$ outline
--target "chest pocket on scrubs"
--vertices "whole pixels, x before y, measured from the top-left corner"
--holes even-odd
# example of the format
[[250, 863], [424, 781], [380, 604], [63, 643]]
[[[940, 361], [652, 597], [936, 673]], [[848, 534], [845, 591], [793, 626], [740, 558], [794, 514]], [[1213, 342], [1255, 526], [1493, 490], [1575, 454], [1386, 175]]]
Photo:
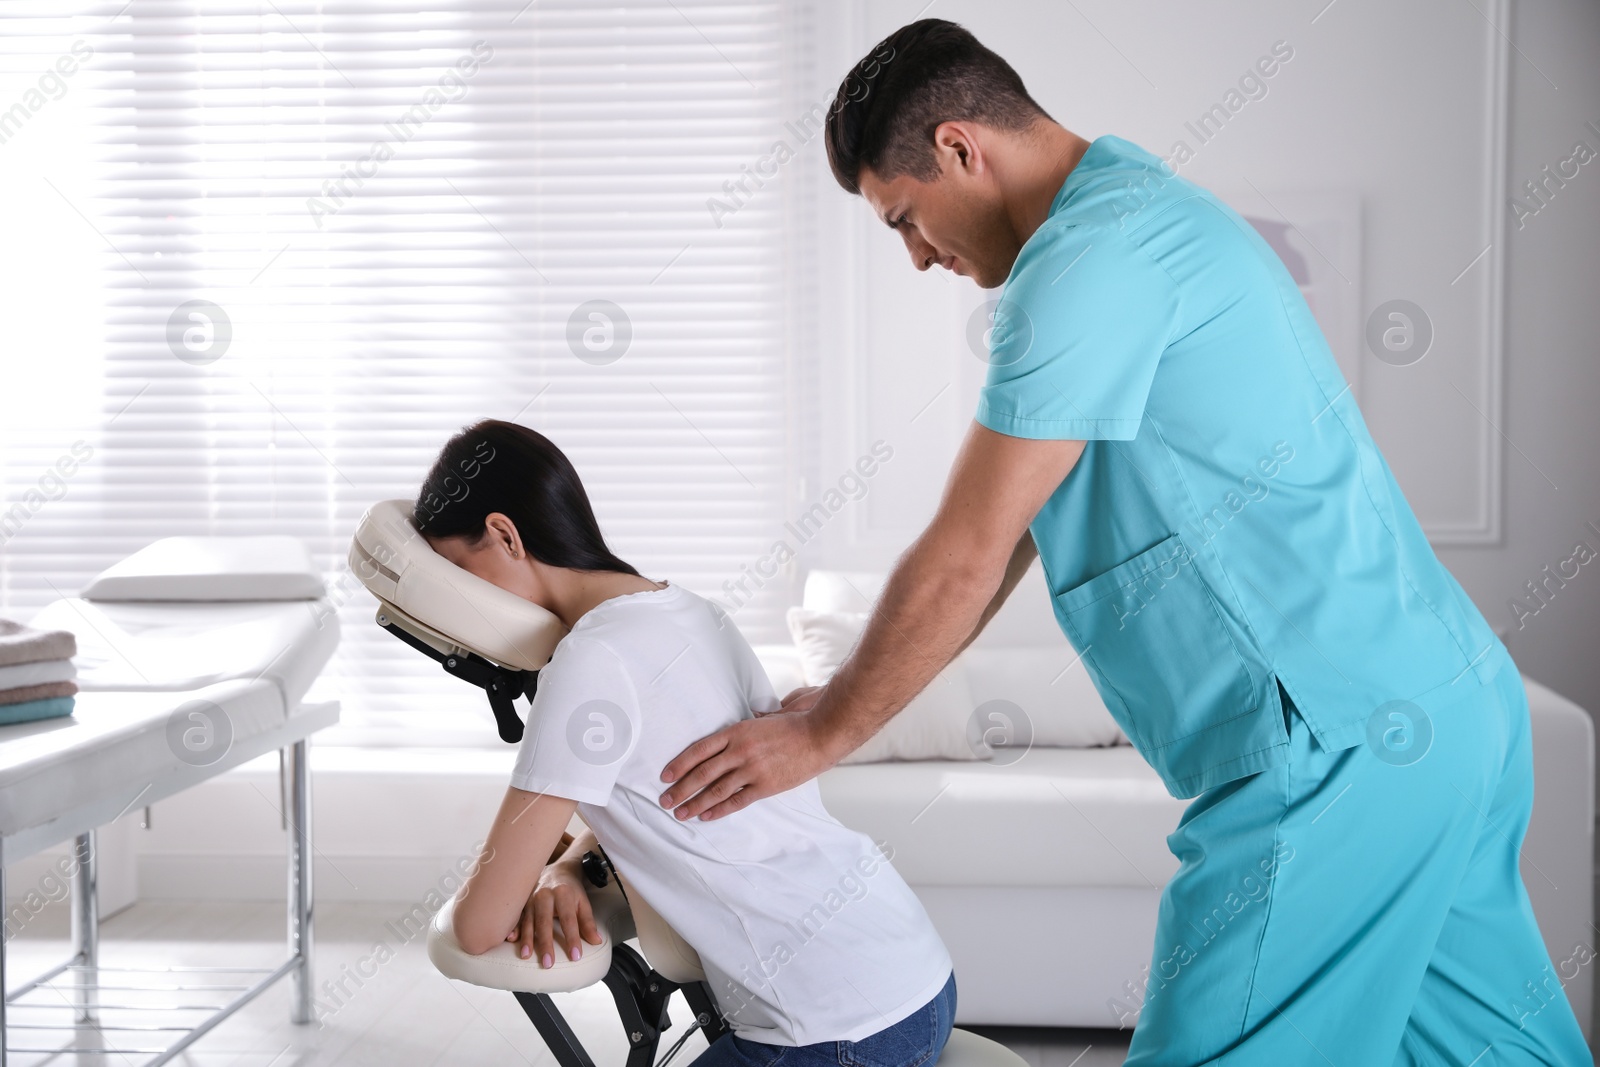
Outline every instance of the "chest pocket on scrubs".
[[1249, 664], [1193, 556], [1176, 533], [1146, 551], [1056, 597], [1059, 617], [1095, 678], [1103, 700], [1135, 746], [1169, 784], [1193, 779], [1204, 771], [1259, 747], [1282, 743], [1283, 724], [1277, 715], [1260, 715], [1269, 672], [1256, 656]]

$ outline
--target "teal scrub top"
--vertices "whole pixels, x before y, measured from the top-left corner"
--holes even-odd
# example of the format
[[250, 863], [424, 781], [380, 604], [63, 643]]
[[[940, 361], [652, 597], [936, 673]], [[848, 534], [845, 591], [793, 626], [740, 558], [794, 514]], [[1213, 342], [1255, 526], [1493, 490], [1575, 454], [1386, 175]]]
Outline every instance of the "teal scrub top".
[[1095, 139], [1054, 198], [1047, 221], [1025, 243], [1000, 295], [976, 419], [989, 429], [1018, 438], [1086, 440], [1083, 455], [1031, 524], [1059, 622], [1121, 728], [1179, 798], [1288, 760], [1281, 686], [1327, 752], [1364, 742], [1369, 723], [1397, 708], [1425, 714], [1490, 681], [1508, 658], [1505, 648], [1431, 548], [1373, 439], [1295, 280], [1256, 230], [1210, 193], [1179, 177], [1158, 158], [1120, 137]]

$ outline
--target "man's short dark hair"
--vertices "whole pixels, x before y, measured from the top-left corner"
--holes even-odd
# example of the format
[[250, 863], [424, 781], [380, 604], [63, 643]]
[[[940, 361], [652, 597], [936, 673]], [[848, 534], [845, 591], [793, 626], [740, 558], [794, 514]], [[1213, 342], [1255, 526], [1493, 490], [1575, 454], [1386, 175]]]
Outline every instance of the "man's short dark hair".
[[970, 121], [1005, 130], [1019, 130], [1048, 115], [1028, 93], [1015, 69], [961, 26], [943, 19], [923, 19], [896, 30], [854, 67], [841, 84], [826, 121], [825, 140], [830, 167], [837, 181], [848, 193], [859, 194], [859, 175], [864, 168], [886, 180], [905, 175], [931, 182], [939, 173], [934, 150], [934, 130], [945, 121]]

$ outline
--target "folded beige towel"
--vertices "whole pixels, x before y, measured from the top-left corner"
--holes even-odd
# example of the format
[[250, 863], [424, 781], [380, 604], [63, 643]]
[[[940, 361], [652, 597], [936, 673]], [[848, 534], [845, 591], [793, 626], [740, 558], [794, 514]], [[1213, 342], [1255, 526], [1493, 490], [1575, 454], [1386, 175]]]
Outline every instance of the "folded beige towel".
[[0, 691], [0, 707], [8, 705], [53, 698], [73, 696], [77, 693], [78, 687], [75, 681], [63, 681], [16, 688]]
[[0, 619], [0, 667], [46, 660], [72, 658], [77, 652], [75, 635], [69, 631], [45, 631], [32, 628], [12, 620]]

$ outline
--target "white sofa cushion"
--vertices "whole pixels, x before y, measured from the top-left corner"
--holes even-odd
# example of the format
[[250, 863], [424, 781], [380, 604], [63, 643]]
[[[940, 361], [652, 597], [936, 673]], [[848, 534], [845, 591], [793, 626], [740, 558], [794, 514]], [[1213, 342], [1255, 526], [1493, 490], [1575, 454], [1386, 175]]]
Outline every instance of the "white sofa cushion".
[[[966, 682], [964, 670], [954, 663], [934, 677], [931, 683], [867, 742], [844, 759], [843, 763], [863, 763], [890, 760], [979, 760], [993, 755], [978, 729], [974, 729], [976, 708]], [[868, 615], [857, 612], [816, 611], [806, 608], [789, 608], [788, 624], [798, 650], [806, 685], [824, 685], [847, 656], [864, 627]]]
[[825, 806], [840, 822], [887, 844], [896, 870], [913, 886], [1071, 887], [1080, 886], [1161, 887], [1178, 867], [1165, 842], [1189, 802], [1172, 798], [1154, 772], [1132, 746], [1090, 749], [1033, 748], [1015, 763], [933, 761], [833, 767], [818, 778]]
[[997, 700], [1014, 706], [1009, 714], [1020, 712], [1031, 730], [1031, 744], [1040, 747], [1095, 747], [1129, 743], [1101, 699], [1075, 650], [1063, 639], [1053, 646], [1004, 648], [970, 646], [956, 661], [964, 665], [968, 686], [977, 707], [984, 707]]

